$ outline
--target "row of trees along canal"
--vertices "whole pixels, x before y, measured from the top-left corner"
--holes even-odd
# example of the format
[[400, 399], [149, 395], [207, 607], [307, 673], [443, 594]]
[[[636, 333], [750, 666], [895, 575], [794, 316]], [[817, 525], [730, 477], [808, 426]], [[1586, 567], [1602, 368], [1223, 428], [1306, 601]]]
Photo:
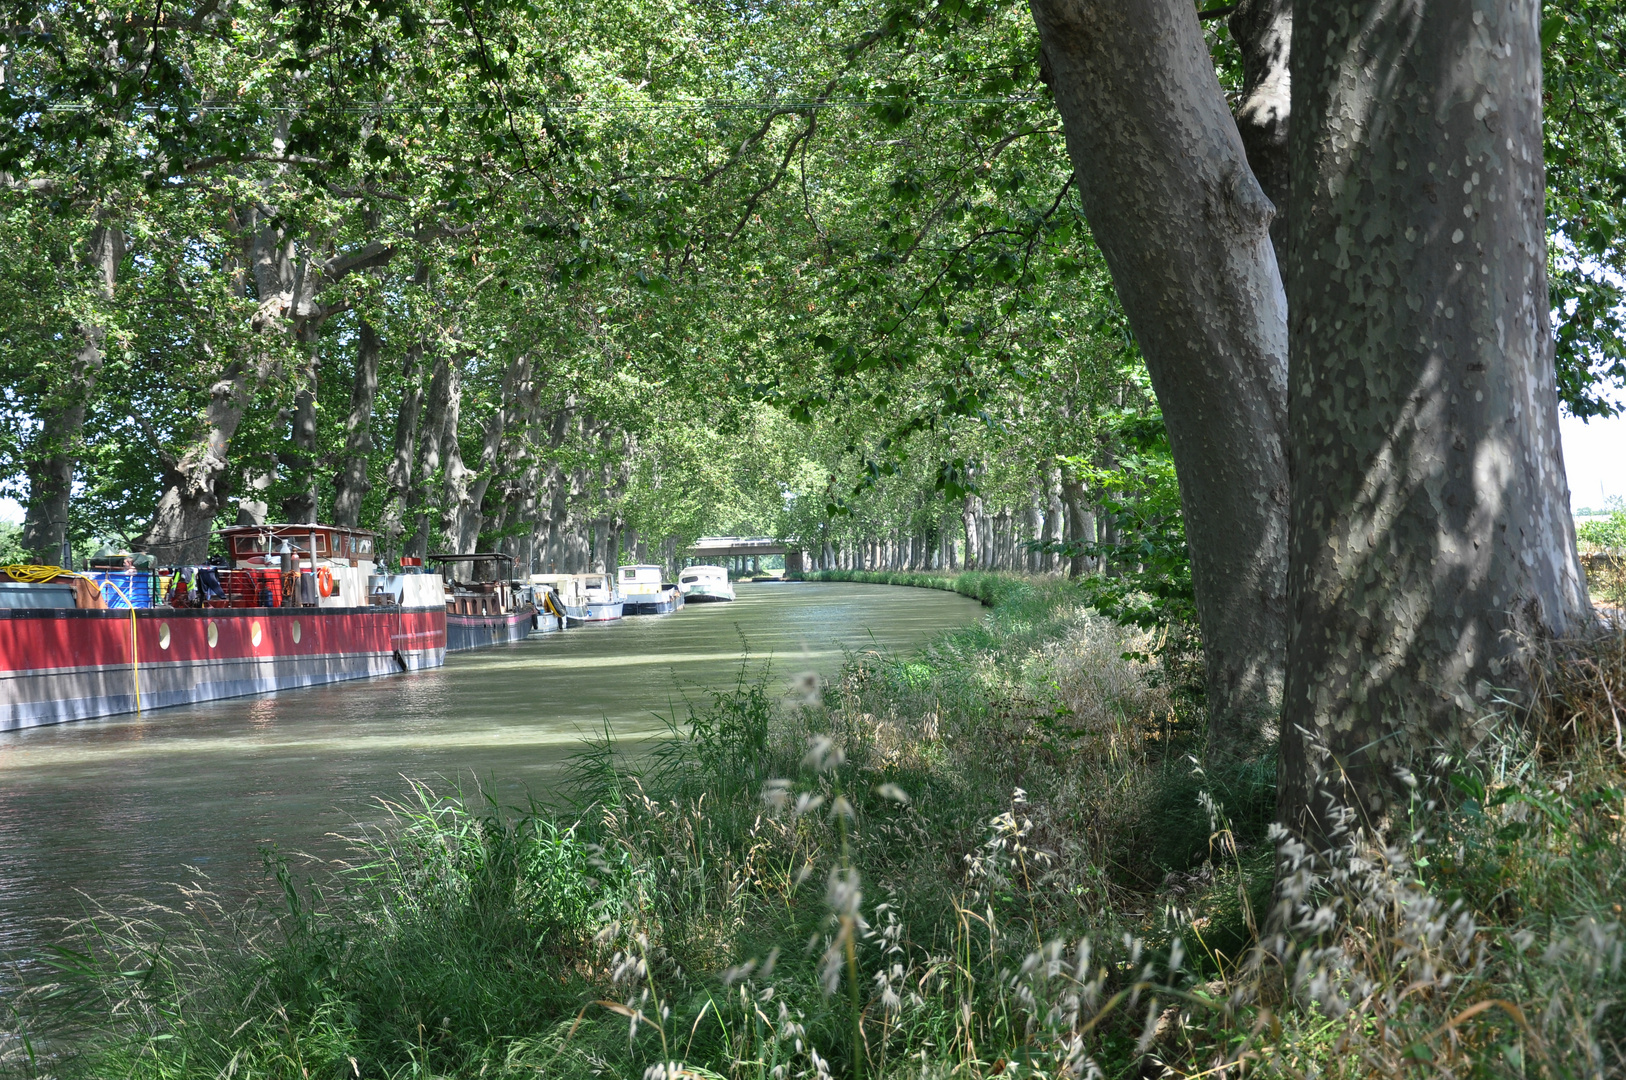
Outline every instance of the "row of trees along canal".
[[[1286, 705], [1284, 811], [1303, 814], [1317, 755], [1378, 746], [1348, 770], [1364, 813], [1385, 807], [1395, 764], [1438, 734], [1464, 731], [1485, 687], [1514, 684], [1506, 628], [1569, 633], [1585, 618], [1556, 442], [1556, 403], [1595, 415], [1626, 372], [1621, 329], [1622, 9], [1607, 2], [1513, 3], [1493, 16], [1456, 2], [1327, 26], [1309, 3], [1315, 51], [1294, 50], [1287, 0], [1256, 0], [1200, 13], [1189, 1], [767, 6], [350, 0], [294, 5], [192, 0], [158, 6], [17, 5], [4, 26], [0, 334], [7, 395], [3, 470], [27, 510], [22, 546], [52, 562], [64, 543], [120, 537], [169, 561], [200, 560], [220, 523], [320, 519], [377, 529], [386, 555], [500, 547], [541, 570], [664, 557], [703, 532], [770, 532], [801, 544], [821, 566], [1127, 567], [1170, 602], [1153, 613], [1201, 630], [1212, 747], [1249, 748], [1271, 738]], [[1439, 74], [1458, 47], [1475, 60], [1455, 90]]]

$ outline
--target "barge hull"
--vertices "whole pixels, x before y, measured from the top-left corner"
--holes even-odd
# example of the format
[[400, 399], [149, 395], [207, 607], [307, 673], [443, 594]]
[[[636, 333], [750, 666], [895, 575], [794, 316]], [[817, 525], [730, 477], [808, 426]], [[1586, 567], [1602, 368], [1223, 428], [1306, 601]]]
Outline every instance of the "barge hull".
[[624, 614], [630, 616], [671, 614], [677, 609], [676, 600], [668, 597], [652, 596], [647, 597], [636, 596], [627, 598], [624, 602]]
[[446, 651], [453, 652], [483, 648], [526, 640], [538, 622], [536, 611], [529, 609], [500, 615], [470, 615], [448, 614], [446, 618]]
[[[578, 619], [574, 616], [569, 616], [568, 623], [572, 626], [578, 626], [586, 623], [615, 621], [623, 617], [624, 607], [622, 600], [612, 602], [589, 602], [585, 607], [583, 616]], [[570, 609], [567, 608], [567, 616]]]
[[0, 732], [436, 667], [445, 662], [446, 630], [444, 608], [357, 608], [143, 609], [110, 611], [70, 609], [0, 611]]

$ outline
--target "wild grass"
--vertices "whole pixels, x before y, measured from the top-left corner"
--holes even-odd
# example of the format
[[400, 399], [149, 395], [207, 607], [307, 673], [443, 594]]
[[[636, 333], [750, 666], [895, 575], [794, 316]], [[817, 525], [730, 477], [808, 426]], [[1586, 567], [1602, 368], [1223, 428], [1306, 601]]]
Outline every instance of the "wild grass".
[[0, 1073], [34, 1077], [788, 1077], [1607, 1076], [1626, 1068], [1623, 950], [1626, 646], [1620, 636], [1553, 652], [1542, 716], [1501, 733], [1455, 773], [1450, 805], [1420, 805], [1405, 836], [1355, 838], [1345, 851], [1300, 860], [1280, 899], [1285, 938], [1258, 949], [1271, 910], [1273, 765], [1257, 761], [1206, 774], [1195, 761], [1201, 728], [1144, 660], [1144, 641], [1089, 613], [1067, 583], [987, 577], [992, 607], [980, 625], [943, 635], [919, 654], [854, 653], [836, 679], [780, 701], [748, 664], [735, 685], [691, 706], [657, 753], [629, 759], [608, 739], [582, 749], [559, 801], [513, 808], [419, 787], [382, 828], [357, 835], [349, 864], [311, 871], [272, 859], [281, 901], [256, 908], [227, 907], [202, 886], [184, 891], [170, 910], [145, 907], [79, 922], [0, 1023]]

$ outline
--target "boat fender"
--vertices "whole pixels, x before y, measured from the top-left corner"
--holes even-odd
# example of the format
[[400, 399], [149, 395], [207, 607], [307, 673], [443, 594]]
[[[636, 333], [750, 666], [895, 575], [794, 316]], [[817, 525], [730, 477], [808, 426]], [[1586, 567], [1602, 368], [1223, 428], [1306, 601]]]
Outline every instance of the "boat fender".
[[410, 670], [408, 663], [401, 650], [397, 648], [393, 650], [393, 657], [402, 672]]
[[334, 583], [331, 571], [326, 567], [319, 567], [316, 573], [318, 591], [321, 597], [326, 598], [332, 596]]

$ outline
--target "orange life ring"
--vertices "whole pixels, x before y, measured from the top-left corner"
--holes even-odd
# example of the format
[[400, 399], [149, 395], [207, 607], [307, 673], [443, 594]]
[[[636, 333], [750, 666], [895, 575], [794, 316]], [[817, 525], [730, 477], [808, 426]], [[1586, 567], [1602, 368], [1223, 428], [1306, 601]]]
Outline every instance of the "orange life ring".
[[332, 596], [334, 582], [330, 570], [326, 567], [319, 567], [316, 572], [318, 591], [321, 597], [326, 598]]

